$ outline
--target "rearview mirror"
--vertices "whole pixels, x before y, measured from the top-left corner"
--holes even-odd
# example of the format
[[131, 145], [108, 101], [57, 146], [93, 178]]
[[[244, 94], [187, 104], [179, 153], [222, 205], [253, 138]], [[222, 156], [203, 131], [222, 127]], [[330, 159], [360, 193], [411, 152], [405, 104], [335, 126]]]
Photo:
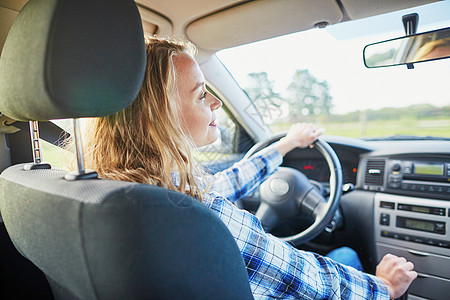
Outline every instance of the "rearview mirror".
[[446, 58], [450, 58], [450, 27], [413, 35], [411, 35], [366, 45], [363, 51], [364, 63], [367, 68], [371, 68], [409, 64]]

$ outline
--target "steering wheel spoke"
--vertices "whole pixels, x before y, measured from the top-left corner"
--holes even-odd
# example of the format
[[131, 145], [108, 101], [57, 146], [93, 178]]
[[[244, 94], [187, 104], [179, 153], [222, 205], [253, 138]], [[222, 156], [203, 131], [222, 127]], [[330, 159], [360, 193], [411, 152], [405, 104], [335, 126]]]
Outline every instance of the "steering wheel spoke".
[[260, 220], [261, 224], [266, 232], [268, 232], [279, 223], [279, 218], [277, 214], [274, 209], [271, 208], [271, 206], [263, 202], [262, 202], [257, 211], [254, 215]]
[[327, 203], [327, 202], [321, 194], [315, 189], [311, 189], [308, 193], [303, 199], [299, 199], [299, 206], [303, 215], [310, 215], [315, 217], [316, 219], [319, 215], [320, 217], [320, 212], [322, 212]]

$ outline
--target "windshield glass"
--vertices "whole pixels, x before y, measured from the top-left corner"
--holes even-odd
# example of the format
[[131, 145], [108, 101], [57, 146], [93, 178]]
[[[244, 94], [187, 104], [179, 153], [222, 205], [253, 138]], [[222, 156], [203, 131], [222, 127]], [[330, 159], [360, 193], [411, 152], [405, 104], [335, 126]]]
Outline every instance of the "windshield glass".
[[450, 26], [450, 1], [445, 1], [425, 6], [330, 26], [325, 29], [315, 29], [221, 51], [217, 55], [252, 100], [265, 121], [274, 133], [286, 131], [292, 122], [312, 122], [326, 128], [326, 134], [362, 138], [369, 138], [393, 136], [425, 136], [450, 137], [450, 97], [449, 93], [450, 59], [415, 64], [413, 69], [408, 69], [405, 65], [393, 67], [370, 69], [365, 68], [362, 56], [364, 45], [405, 35], [401, 16], [415, 12], [419, 13], [419, 24], [417, 33]]

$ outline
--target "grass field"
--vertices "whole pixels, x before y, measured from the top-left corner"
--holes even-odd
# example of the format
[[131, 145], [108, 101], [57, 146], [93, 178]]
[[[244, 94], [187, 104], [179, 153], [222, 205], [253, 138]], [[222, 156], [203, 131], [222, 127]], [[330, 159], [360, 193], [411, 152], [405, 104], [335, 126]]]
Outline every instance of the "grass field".
[[[358, 122], [347, 122], [317, 123], [317, 127], [324, 127], [326, 130], [325, 134], [343, 136], [357, 138], [364, 138], [383, 137], [395, 135], [433, 136], [440, 137], [446, 137], [450, 138], [450, 116], [446, 119], [419, 120], [405, 119], [395, 120], [369, 121], [364, 125]], [[274, 132], [281, 132], [285, 131], [289, 128], [290, 124], [278, 124], [270, 126]]]

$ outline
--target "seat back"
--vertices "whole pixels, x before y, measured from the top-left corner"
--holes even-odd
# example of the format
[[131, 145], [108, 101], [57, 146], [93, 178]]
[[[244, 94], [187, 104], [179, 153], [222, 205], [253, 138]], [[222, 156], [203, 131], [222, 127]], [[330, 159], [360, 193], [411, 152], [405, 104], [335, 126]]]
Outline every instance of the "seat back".
[[[198, 201], [180, 193], [149, 185], [102, 179], [70, 181], [65, 180], [66, 171], [54, 169], [25, 169], [23, 164], [8, 167], [0, 176], [0, 210], [9, 235], [18, 251], [46, 274], [56, 299], [252, 299], [244, 262], [235, 241], [221, 220]], [[143, 82], [146, 56], [141, 21], [133, 0], [30, 0], [18, 16], [6, 41], [0, 61], [0, 111], [11, 118], [22, 121], [104, 116], [121, 110], [134, 100]]]
[[149, 185], [98, 179], [92, 180], [68, 181], [64, 179], [65, 171], [52, 169], [25, 171], [20, 163], [7, 169], [1, 175], [1, 211], [11, 239], [20, 253], [29, 259], [46, 274], [57, 299], [251, 299], [248, 278], [242, 258], [233, 238], [224, 224], [202, 204], [186, 195]]

